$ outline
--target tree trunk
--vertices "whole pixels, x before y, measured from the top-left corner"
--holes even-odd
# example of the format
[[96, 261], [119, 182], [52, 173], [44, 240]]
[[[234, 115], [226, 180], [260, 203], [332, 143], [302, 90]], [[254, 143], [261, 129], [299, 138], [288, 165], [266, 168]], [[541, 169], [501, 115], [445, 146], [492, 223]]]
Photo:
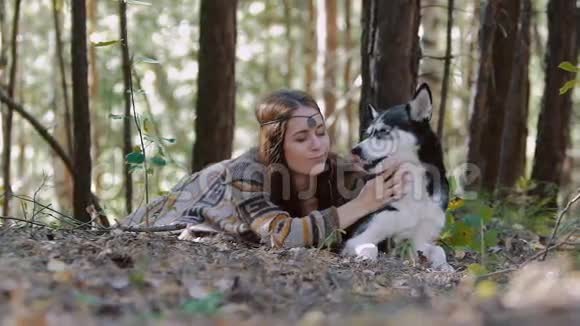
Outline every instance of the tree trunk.
[[506, 103], [506, 112], [501, 140], [500, 165], [498, 180], [498, 185], [500, 188], [511, 187], [515, 184], [518, 178], [523, 175], [525, 171], [528, 110], [530, 85], [528, 76], [530, 55], [530, 22], [532, 10], [531, 5], [531, 0], [522, 0], [519, 27], [517, 34], [511, 75], [512, 77]]
[[371, 104], [380, 109], [385, 109], [393, 105], [407, 103], [415, 90], [420, 55], [419, 48], [418, 32], [420, 16], [420, 0], [393, 0], [389, 1], [375, 0], [364, 0], [363, 5], [361, 54], [362, 60], [362, 89], [359, 113], [360, 124], [359, 135], [361, 139], [371, 118], [366, 105]]
[[293, 72], [293, 61], [294, 41], [292, 35], [292, 17], [293, 7], [289, 0], [283, 0], [284, 20], [285, 31], [287, 46], [285, 79], [286, 81], [286, 87], [292, 88]]
[[[58, 7], [59, 0], [52, 0], [52, 15], [55, 32], [55, 45], [56, 49], [55, 53], [56, 65], [55, 81], [54, 85], [55, 89], [55, 95], [59, 93], [58, 88], [60, 84], [61, 101], [63, 110], [56, 115], [58, 123], [64, 127], [54, 129], [54, 134], [55, 138], [66, 147], [68, 157], [72, 157], [73, 153], [72, 128], [71, 120], [69, 91], [67, 83], [66, 66], [63, 50], [62, 33], [61, 7]], [[72, 211], [73, 189], [73, 177], [64, 164], [58, 157], [54, 157], [53, 160], [54, 178], [55, 182], [54, 188], [60, 210], [68, 212]], [[55, 113], [61, 110], [55, 109]], [[60, 104], [55, 107], [60, 107]]]
[[[92, 154], [95, 160], [98, 160], [103, 150], [103, 139], [102, 135], [106, 133], [103, 126], [102, 116], [99, 112], [102, 110], [100, 92], [100, 82], [97, 51], [97, 48], [89, 45], [88, 50], [89, 78], [89, 106], [93, 109], [90, 111], [91, 129], [91, 138]], [[98, 0], [87, 0], [88, 36], [98, 31]], [[100, 193], [103, 189], [103, 180], [102, 182], [103, 172], [93, 175], [94, 181], [94, 185], [96, 193]]]
[[308, 18], [306, 22], [307, 25], [305, 31], [305, 49], [304, 53], [305, 57], [305, 65], [304, 63], [305, 71], [305, 91], [314, 96], [315, 68], [318, 48], [317, 45], [317, 12], [315, 2], [317, 0], [307, 0], [308, 10]]
[[85, 0], [76, 0], [71, 2], [72, 14], [72, 32], [71, 52], [72, 62], [73, 100], [74, 142], [74, 163], [75, 167], [74, 184], [74, 215], [77, 220], [84, 222], [89, 222], [91, 218], [86, 211], [87, 206], [91, 203], [91, 144], [88, 75], [86, 20], [86, 5]]
[[[12, 196], [11, 183], [11, 155], [12, 135], [13, 111], [10, 107], [6, 107], [5, 113], [3, 130], [4, 148], [2, 155], [3, 165], [4, 194], [3, 201], [3, 216], [10, 216], [10, 201]], [[11, 62], [8, 86], [8, 93], [10, 97], [14, 97], [15, 89], [17, 67], [18, 65], [18, 46], [17, 42], [20, 16], [20, 0], [16, 0], [13, 18], [11, 45]]]
[[235, 119], [235, 57], [236, 35], [236, 16], [237, 0], [202, 0], [201, 5], [199, 63], [198, 90], [196, 107], [197, 117], [195, 121], [196, 139], [193, 151], [192, 170], [197, 171], [209, 164], [231, 157]]
[[481, 176], [480, 180], [482, 189], [492, 193], [496, 184], [499, 171], [499, 157], [506, 104], [511, 79], [515, 39], [517, 32], [517, 24], [519, 17], [519, 5], [521, 0], [489, 0], [486, 6], [480, 37], [480, 64], [472, 117], [470, 124], [470, 135], [468, 155], [468, 161], [473, 164], [479, 169]]
[[354, 120], [353, 116], [354, 110], [352, 97], [349, 95], [352, 84], [352, 57], [351, 53], [353, 48], [352, 31], [351, 19], [352, 13], [352, 4], [351, 0], [344, 0], [344, 18], [345, 22], [344, 39], [344, 52], [347, 56], [344, 68], [343, 80], [344, 80], [344, 93], [347, 98], [346, 99], [345, 107], [347, 124], [347, 148], [352, 148], [354, 140]]
[[450, 70], [452, 50], [452, 40], [453, 16], [454, 0], [448, 0], [447, 17], [446, 42], [445, 60], [444, 67], [443, 79], [441, 89], [441, 99], [437, 123], [437, 134], [442, 142], [444, 138], [443, 135], [443, 129], [445, 120], [447, 100], [449, 85]]
[[70, 113], [70, 106], [66, 73], [66, 66], [63, 51], [62, 38], [60, 17], [58, 5], [58, 0], [53, 0], [52, 3], [53, 19], [55, 31], [55, 37], [57, 54], [63, 97], [63, 102], [65, 110], [64, 115], [66, 138], [66, 147], [68, 150], [68, 154], [72, 156], [73, 154], [72, 127]]
[[0, 36], [1, 40], [0, 47], [0, 80], [4, 80], [5, 72], [7, 64], [7, 57], [8, 47], [7, 36], [8, 32], [6, 14], [6, 0], [0, 0]]
[[[121, 51], [124, 86], [124, 102], [125, 108], [124, 112], [123, 139], [123, 158], [127, 157], [128, 154], [132, 152], [131, 129], [131, 98], [133, 90], [132, 83], [132, 77], [131, 60], [129, 54], [129, 46], [127, 32], [127, 5], [125, 1], [119, 1], [120, 36], [121, 44]], [[127, 214], [132, 213], [132, 206], [133, 190], [132, 177], [129, 164], [123, 159], [123, 169], [125, 189], [125, 205]]]
[[570, 142], [570, 119], [572, 108], [572, 90], [563, 95], [559, 95], [559, 89], [565, 82], [574, 78], [574, 74], [565, 71], [558, 68], [560, 62], [567, 61], [577, 64], [577, 55], [576, 0], [550, 0], [548, 6], [548, 38], [545, 59], [545, 86], [537, 129], [536, 145], [532, 173], [532, 179], [539, 182], [535, 194], [552, 197], [552, 206], [557, 206], [557, 193], [562, 173], [562, 168], [566, 155], [566, 151]]
[[[324, 78], [323, 95], [324, 99], [325, 115], [327, 119], [335, 114], [336, 108], [336, 98], [337, 76], [336, 71], [338, 38], [337, 15], [337, 1], [333, 0], [325, 0], [326, 24], [326, 40], [325, 38], [326, 49], [324, 55]], [[336, 141], [336, 134], [337, 117], [334, 117], [333, 121], [328, 128], [328, 133], [332, 143]]]

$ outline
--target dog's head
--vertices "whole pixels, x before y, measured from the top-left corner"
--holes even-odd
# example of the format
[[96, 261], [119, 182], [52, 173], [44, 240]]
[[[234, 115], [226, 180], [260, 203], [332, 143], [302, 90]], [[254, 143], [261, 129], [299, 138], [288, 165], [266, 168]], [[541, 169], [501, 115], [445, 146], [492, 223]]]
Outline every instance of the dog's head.
[[400, 159], [404, 161], [408, 160], [410, 155], [419, 160], [419, 149], [436, 138], [429, 123], [432, 113], [432, 99], [431, 92], [427, 84], [422, 84], [418, 89], [410, 102], [392, 107], [380, 112], [370, 105], [368, 108], [373, 119], [366, 131], [366, 138], [352, 149], [352, 154], [358, 156], [364, 163], [364, 168], [371, 173], [379, 163], [388, 158]]

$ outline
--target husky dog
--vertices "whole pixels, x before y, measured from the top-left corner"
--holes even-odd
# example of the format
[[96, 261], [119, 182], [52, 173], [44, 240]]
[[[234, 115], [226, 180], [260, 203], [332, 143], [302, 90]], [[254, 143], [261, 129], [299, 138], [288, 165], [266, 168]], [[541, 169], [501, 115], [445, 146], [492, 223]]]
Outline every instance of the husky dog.
[[433, 244], [445, 224], [445, 211], [447, 207], [449, 186], [447, 181], [440, 141], [431, 129], [429, 122], [432, 112], [432, 99], [431, 92], [427, 84], [422, 84], [417, 90], [413, 98], [409, 103], [392, 107], [380, 113], [373, 107], [368, 106], [373, 119], [366, 131], [367, 138], [352, 148], [352, 154], [359, 157], [364, 164], [364, 168], [372, 174], [381, 172], [384, 166], [388, 166], [390, 161], [401, 162], [404, 170], [410, 172], [413, 181], [406, 184], [406, 194], [400, 199], [388, 205], [384, 208], [360, 220], [348, 230], [350, 238], [346, 243], [342, 253], [346, 255], [354, 255], [364, 258], [376, 259], [378, 252], [377, 244], [388, 238], [399, 240], [408, 239], [417, 251], [422, 253], [436, 270], [450, 271], [454, 269], [447, 263], [445, 253], [442, 248]]

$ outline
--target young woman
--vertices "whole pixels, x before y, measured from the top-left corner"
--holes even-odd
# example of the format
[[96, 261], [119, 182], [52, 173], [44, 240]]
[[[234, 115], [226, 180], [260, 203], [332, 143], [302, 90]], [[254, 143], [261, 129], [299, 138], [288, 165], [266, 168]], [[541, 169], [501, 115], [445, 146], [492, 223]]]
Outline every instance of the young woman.
[[139, 209], [128, 217], [130, 224], [144, 221], [147, 214], [156, 226], [174, 223], [187, 223], [188, 227], [179, 237], [186, 240], [194, 230], [212, 230], [257, 238], [273, 247], [287, 247], [320, 246], [332, 239], [340, 241], [340, 233], [335, 231], [347, 228], [364, 216], [383, 207], [402, 196], [403, 173], [397, 170], [398, 166], [387, 167], [383, 173], [372, 178], [365, 183], [366, 173], [359, 167], [330, 152], [330, 141], [320, 109], [312, 97], [302, 91], [280, 90], [269, 95], [256, 107], [256, 116], [260, 126], [259, 148], [253, 148], [237, 158], [218, 163], [190, 176], [174, 187], [169, 195], [159, 198], [146, 207]]

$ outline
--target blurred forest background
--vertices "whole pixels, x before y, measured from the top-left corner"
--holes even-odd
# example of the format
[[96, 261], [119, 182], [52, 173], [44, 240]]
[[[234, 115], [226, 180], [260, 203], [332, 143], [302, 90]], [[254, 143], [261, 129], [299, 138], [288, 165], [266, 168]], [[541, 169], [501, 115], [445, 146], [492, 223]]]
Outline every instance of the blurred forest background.
[[40, 209], [35, 203], [53, 204], [50, 208], [72, 214], [82, 222], [91, 219], [83, 209], [97, 198], [109, 218], [119, 218], [149, 199], [167, 192], [179, 179], [206, 164], [235, 156], [257, 143], [258, 128], [253, 111], [259, 97], [279, 88], [298, 88], [313, 94], [324, 111], [336, 151], [344, 155], [359, 138], [359, 130], [368, 120], [364, 109], [369, 102], [380, 108], [408, 101], [420, 81], [430, 83], [435, 107], [432, 124], [442, 140], [449, 177], [460, 177], [468, 161], [479, 168], [479, 177], [458, 178], [490, 194], [506, 188], [537, 191], [548, 198], [557, 188], [562, 201], [580, 184], [580, 106], [574, 84], [580, 39], [580, 12], [577, 0], [386, 0], [215, 0], [125, 0], [37, 0], [33, 1], [1, 0], [0, 5], [1, 46], [0, 51], [2, 118], [2, 215], [25, 217]]

